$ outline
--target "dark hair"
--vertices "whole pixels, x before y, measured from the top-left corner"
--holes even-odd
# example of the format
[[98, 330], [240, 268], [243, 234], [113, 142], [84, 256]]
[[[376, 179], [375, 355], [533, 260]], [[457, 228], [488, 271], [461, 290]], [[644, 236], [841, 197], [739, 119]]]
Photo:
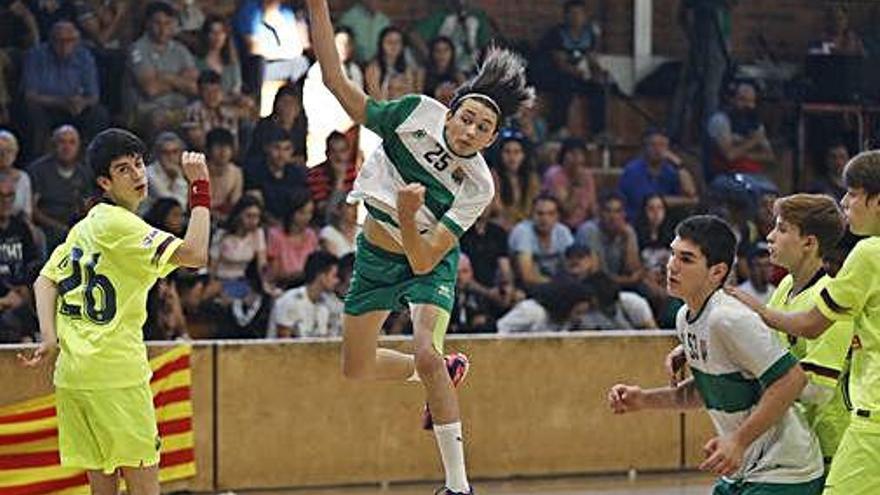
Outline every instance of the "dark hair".
[[308, 204], [312, 199], [308, 191], [309, 190], [300, 190], [291, 196], [290, 202], [283, 216], [283, 223], [282, 228], [286, 233], [290, 233], [290, 226], [293, 222], [296, 213]]
[[258, 198], [249, 194], [245, 194], [240, 199], [233, 207], [228, 216], [225, 226], [226, 231], [232, 233], [238, 229], [240, 221], [239, 218], [246, 209], [256, 206], [263, 212], [264, 208], [262, 201]]
[[615, 201], [619, 201], [622, 205], [626, 206], [626, 199], [619, 191], [615, 190], [611, 190], [603, 193], [599, 197], [598, 204], [600, 209], [604, 209], [610, 202]]
[[568, 321], [574, 308], [579, 304], [588, 301], [592, 295], [590, 288], [578, 281], [564, 279], [544, 284], [535, 289], [533, 299], [545, 309], [551, 322], [562, 325]]
[[335, 256], [325, 251], [318, 250], [311, 253], [306, 260], [304, 268], [304, 275], [305, 283], [308, 284], [312, 282], [320, 276], [338, 265], [339, 259]]
[[512, 51], [495, 47], [490, 47], [476, 76], [467, 81], [459, 87], [451, 105], [453, 112], [459, 108], [467, 95], [474, 94], [484, 95], [494, 101], [500, 111], [497, 124], [497, 129], [501, 127], [506, 119], [514, 115], [523, 107], [531, 106], [535, 98], [535, 89], [527, 85], [526, 72], [526, 63], [521, 56]]
[[86, 151], [86, 160], [92, 171], [95, 178], [102, 177], [110, 178], [110, 166], [113, 161], [119, 158], [133, 156], [142, 158], [146, 153], [146, 146], [141, 139], [129, 131], [119, 128], [110, 128], [101, 132], [94, 137], [89, 144]]
[[[380, 81], [384, 81], [389, 69], [387, 62], [384, 57], [383, 44], [385, 37], [391, 34], [396, 33], [401, 36], [404, 50], [405, 50], [407, 43], [406, 37], [401, 29], [395, 26], [386, 26], [380, 33], [377, 43], [377, 51], [376, 59], [380, 68]], [[399, 73], [404, 73], [407, 67], [405, 55], [405, 51], [401, 51], [400, 55], [393, 63], [393, 69]]]
[[673, 229], [671, 223], [668, 205], [663, 195], [659, 193], [652, 193], [645, 196], [643, 199], [636, 222], [635, 228], [640, 247], [644, 247], [643, 243], [651, 240], [651, 227], [646, 213], [646, 209], [650, 201], [655, 199], [659, 199], [663, 205], [666, 213], [662, 223], [658, 227], [658, 235], [657, 242], [667, 246], [671, 242]]
[[282, 141], [289, 141], [293, 142], [293, 139], [291, 135], [281, 127], [274, 125], [268, 126], [262, 138], [262, 144], [264, 147]]
[[522, 148], [524, 155], [523, 162], [517, 171], [517, 175], [519, 180], [520, 196], [520, 200], [524, 202], [528, 201], [527, 194], [533, 178], [534, 172], [534, 165], [531, 150], [527, 140], [510, 137], [502, 140], [498, 150], [498, 158], [497, 167], [500, 180], [500, 197], [504, 205], [511, 205], [519, 207], [528, 206], [527, 204], [513, 205], [514, 192], [510, 177], [505, 170], [503, 160], [503, 149], [509, 143], [513, 142], [518, 143]]
[[554, 195], [548, 192], [544, 191], [536, 196], [532, 201], [531, 207], [534, 209], [538, 202], [544, 201], [548, 201], [554, 203], [557, 208], [557, 210], [561, 211], [562, 206], [558, 198]]
[[207, 84], [221, 84], [221, 75], [215, 71], [211, 69], [207, 69], [200, 72], [197, 82], [198, 86], [200, 87]]
[[302, 99], [302, 88], [300, 84], [292, 82], [288, 82], [279, 88], [274, 98], [273, 103], [273, 114], [277, 105], [279, 100], [283, 97], [287, 96], [291, 96], [300, 100]]
[[576, 138], [568, 138], [563, 141], [560, 149], [557, 156], [557, 163], [561, 165], [563, 162], [566, 155], [575, 150], [581, 150], [586, 154], [587, 150], [586, 143], [582, 139]]
[[174, 208], [178, 208], [182, 209], [182, 206], [177, 199], [170, 197], [163, 197], [156, 200], [147, 212], [143, 216], [144, 221], [150, 225], [156, 228], [167, 230], [168, 226], [166, 223], [168, 215]]
[[337, 34], [344, 33], [351, 37], [354, 41], [355, 37], [355, 33], [354, 30], [347, 26], [343, 25], [338, 25], [340, 26], [336, 26], [334, 30], [334, 34]]
[[228, 64], [237, 62], [237, 55], [233, 45], [232, 38], [228, 24], [225, 18], [215, 15], [211, 15], [205, 18], [200, 31], [200, 48], [203, 56], [207, 54], [208, 50], [208, 41], [212, 26], [215, 24], [221, 24], [227, 32], [226, 42], [221, 49], [221, 59], [224, 64]]
[[573, 8], [578, 7], [582, 8], [586, 8], [586, 3], [582, 0], [567, 0], [564, 4], [563, 10], [566, 14]]
[[[428, 61], [428, 69], [435, 77], [440, 78], [447, 76], [454, 79], [456, 72], [456, 48], [453, 42], [449, 37], [440, 35], [432, 39], [430, 43]], [[440, 44], [445, 44], [451, 49], [451, 58], [449, 68], [448, 66], [444, 72], [435, 72], [437, 62], [434, 58], [434, 48]]]
[[176, 17], [177, 13], [175, 7], [164, 1], [155, 1], [149, 3], [145, 9], [144, 14], [144, 18], [147, 22], [151, 21], [153, 16], [158, 13], [163, 13], [171, 17]]
[[583, 283], [592, 288], [597, 308], [595, 309], [609, 315], [614, 314], [615, 304], [620, 300], [620, 286], [612, 279], [610, 275], [600, 270], [586, 278]]
[[338, 273], [341, 279], [345, 277], [350, 276], [354, 269], [355, 257], [354, 251], [346, 254], [339, 258], [338, 265]]
[[716, 216], [710, 215], [697, 215], [688, 218], [678, 224], [675, 230], [677, 236], [682, 239], [687, 240], [697, 245], [702, 253], [706, 258], [708, 267], [721, 263], [726, 263], [728, 270], [732, 269], [737, 249], [737, 239], [733, 229], [727, 222]]
[[348, 142], [346, 136], [342, 133], [335, 130], [329, 133], [325, 141], [325, 144], [328, 149], [333, 141], [338, 140], [343, 140]]
[[213, 146], [228, 146], [234, 148], [235, 146], [235, 139], [232, 133], [227, 128], [217, 127], [209, 131], [206, 136], [206, 150], [210, 150]]
[[871, 199], [880, 193], [880, 150], [863, 151], [851, 159], [844, 169], [843, 177], [846, 187], [854, 189], [863, 189], [867, 195], [867, 199]]
[[650, 126], [642, 132], [642, 140], [644, 144], [647, 140], [652, 137], [658, 135], [665, 137], [668, 139], [669, 135], [664, 129], [660, 127]]

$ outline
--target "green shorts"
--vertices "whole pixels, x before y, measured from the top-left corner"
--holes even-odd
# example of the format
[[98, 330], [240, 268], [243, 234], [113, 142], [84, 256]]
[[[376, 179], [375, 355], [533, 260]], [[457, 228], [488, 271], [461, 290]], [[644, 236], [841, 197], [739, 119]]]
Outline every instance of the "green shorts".
[[429, 304], [437, 306], [450, 313], [453, 307], [459, 256], [459, 248], [454, 248], [439, 262], [432, 272], [424, 275], [415, 275], [412, 271], [405, 255], [386, 251], [368, 242], [362, 233], [357, 239], [357, 247], [353, 273], [349, 290], [345, 299], [345, 313], [357, 316], [373, 311], [387, 310], [396, 311], [403, 309], [408, 304]]
[[880, 422], [873, 418], [867, 419], [853, 415], [850, 424], [843, 436], [833, 459], [825, 486], [824, 495], [873, 495], [880, 494]]
[[92, 390], [56, 389], [56, 400], [61, 466], [102, 471], [108, 475], [120, 467], [148, 467], [158, 464], [160, 457], [160, 442], [150, 386], [146, 384], [118, 389]]
[[825, 478], [821, 477], [809, 482], [788, 484], [776, 483], [743, 482], [733, 483], [720, 479], [716, 483], [713, 490], [713, 495], [819, 495], [822, 491]]

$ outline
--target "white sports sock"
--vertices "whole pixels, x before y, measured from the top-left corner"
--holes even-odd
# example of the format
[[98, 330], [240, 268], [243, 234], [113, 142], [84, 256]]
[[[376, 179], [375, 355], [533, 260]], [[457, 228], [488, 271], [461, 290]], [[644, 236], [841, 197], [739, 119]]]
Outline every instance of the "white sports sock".
[[446, 475], [446, 487], [456, 492], [469, 493], [470, 486], [466, 475], [461, 422], [441, 425], [434, 425], [433, 429], [436, 437]]

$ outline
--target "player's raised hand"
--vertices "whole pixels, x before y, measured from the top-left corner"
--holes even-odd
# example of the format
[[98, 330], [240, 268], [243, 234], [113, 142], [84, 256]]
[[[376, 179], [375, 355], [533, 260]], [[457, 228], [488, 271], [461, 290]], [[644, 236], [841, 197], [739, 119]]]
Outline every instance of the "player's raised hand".
[[185, 177], [189, 183], [191, 183], [197, 180], [209, 180], [209, 173], [206, 158], [204, 154], [197, 152], [191, 152], [187, 151], [182, 153], [181, 161], [181, 165]]
[[37, 348], [28, 356], [23, 352], [18, 353], [17, 357], [20, 363], [26, 367], [33, 368], [38, 366], [42, 362], [44, 358], [48, 359], [54, 352], [57, 346], [53, 343], [41, 342]]
[[401, 218], [413, 218], [424, 203], [426, 187], [419, 183], [411, 183], [398, 190], [397, 197], [397, 207], [398, 213]]
[[723, 435], [725, 436], [716, 437], [707, 442], [703, 449], [707, 458], [699, 467], [700, 470], [708, 471], [720, 476], [730, 476], [736, 473], [742, 464], [745, 448], [730, 435]]
[[680, 344], [668, 353], [664, 361], [664, 367], [668, 377], [672, 386], [676, 386], [682, 379], [682, 374], [686, 360], [685, 351], [683, 345]]
[[621, 414], [638, 411], [644, 408], [644, 396], [643, 391], [640, 387], [621, 384], [617, 384], [612, 387], [608, 394], [608, 398], [609, 406], [615, 414]]
[[765, 309], [765, 305], [759, 300], [750, 294], [747, 293], [734, 286], [728, 285], [724, 287], [724, 291], [729, 295], [735, 298], [755, 312], [763, 317], [763, 310]]

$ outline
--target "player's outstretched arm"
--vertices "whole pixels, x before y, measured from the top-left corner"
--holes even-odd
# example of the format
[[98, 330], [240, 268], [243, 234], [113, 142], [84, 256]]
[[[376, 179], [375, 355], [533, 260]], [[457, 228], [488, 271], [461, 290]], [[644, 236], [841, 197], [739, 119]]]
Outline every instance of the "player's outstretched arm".
[[178, 266], [197, 268], [205, 266], [208, 261], [208, 252], [210, 237], [210, 192], [209, 175], [205, 155], [193, 152], [184, 152], [181, 161], [184, 174], [190, 185], [190, 220], [182, 243], [175, 252], [171, 261]]
[[695, 383], [692, 377], [675, 386], [650, 389], [645, 390], [637, 386], [618, 384], [612, 387], [608, 394], [608, 402], [614, 414], [623, 414], [648, 409], [696, 409], [703, 406], [703, 401], [696, 389]]
[[810, 311], [789, 313], [769, 308], [754, 297], [735, 287], [727, 286], [724, 290], [757, 313], [768, 326], [793, 336], [814, 339], [819, 337], [834, 323], [827, 318], [814, 306]]
[[38, 348], [29, 357], [21, 353], [17, 354], [19, 361], [27, 367], [34, 367], [40, 364], [43, 358], [47, 358], [53, 353], [57, 346], [57, 336], [55, 324], [56, 301], [58, 294], [57, 284], [41, 274], [34, 283], [35, 304], [40, 328], [41, 342]]
[[308, 0], [307, 4], [309, 9], [312, 44], [316, 56], [321, 67], [323, 82], [334, 95], [351, 118], [358, 124], [366, 124], [366, 113], [367, 95], [345, 75], [340, 59], [335, 47], [334, 32], [330, 17], [327, 0]]

